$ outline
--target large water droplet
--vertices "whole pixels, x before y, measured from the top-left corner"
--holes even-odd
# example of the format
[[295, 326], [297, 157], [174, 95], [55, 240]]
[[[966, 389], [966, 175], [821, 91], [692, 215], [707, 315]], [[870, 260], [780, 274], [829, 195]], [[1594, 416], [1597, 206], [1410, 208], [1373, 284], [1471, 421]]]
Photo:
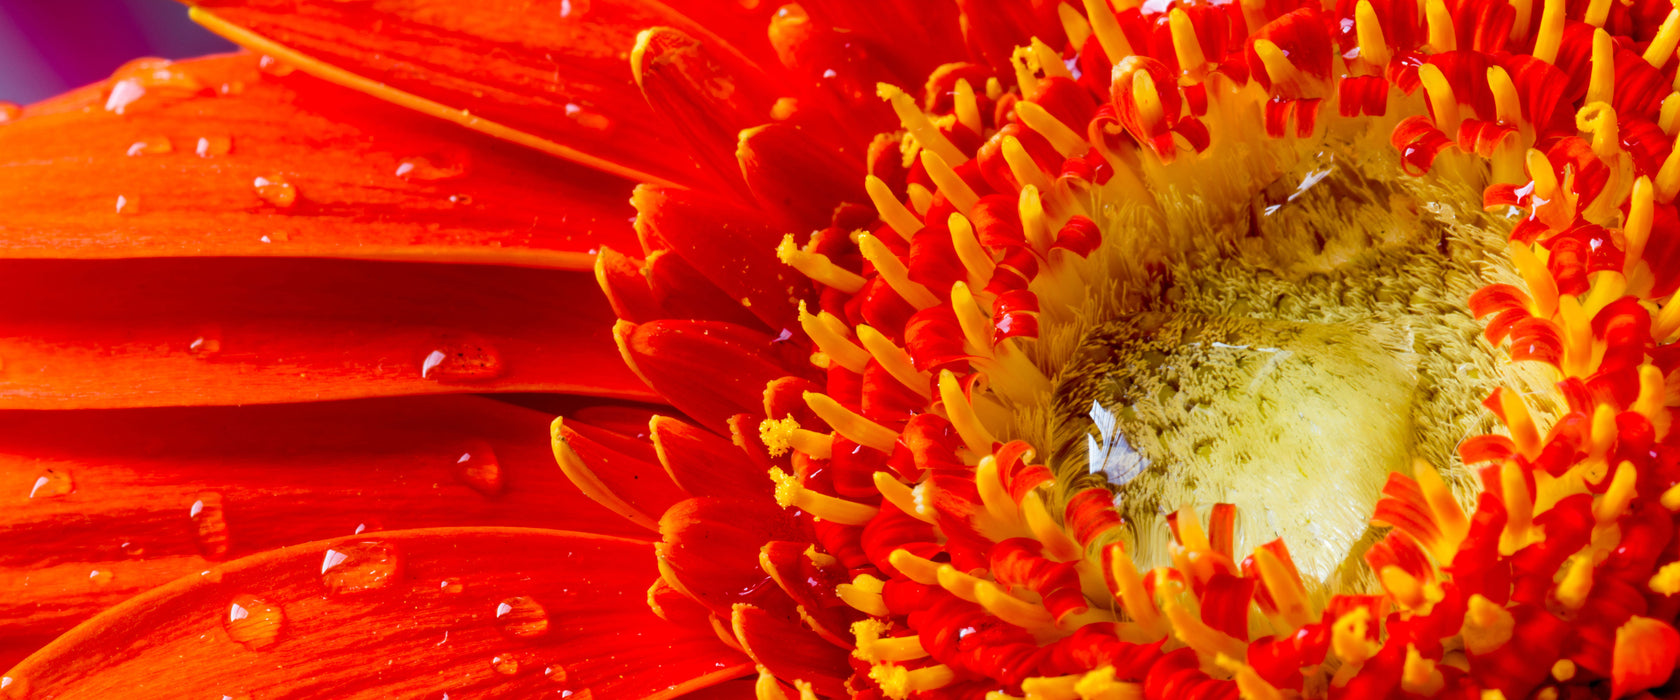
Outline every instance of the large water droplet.
[[193, 524], [195, 539], [202, 555], [209, 559], [219, 559], [226, 555], [230, 548], [230, 535], [224, 512], [222, 496], [217, 492], [200, 493], [192, 505], [189, 514]]
[[194, 150], [198, 156], [207, 158], [226, 155], [231, 151], [232, 141], [231, 137], [225, 136], [203, 136], [198, 139]]
[[273, 206], [281, 208], [289, 208], [295, 204], [298, 196], [297, 188], [282, 175], [278, 174], [255, 177], [253, 183], [257, 196], [265, 202]]
[[461, 382], [486, 381], [501, 376], [505, 370], [502, 359], [494, 347], [482, 339], [467, 337], [446, 338], [427, 348], [421, 359], [421, 374], [423, 378], [446, 382]]
[[0, 101], [0, 124], [6, 123], [20, 118], [22, 114], [22, 107], [16, 103], [5, 101]]
[[50, 498], [63, 496], [73, 492], [73, 482], [68, 473], [63, 471], [49, 469], [42, 472], [35, 481], [29, 494], [29, 498]]
[[395, 171], [397, 176], [409, 181], [437, 181], [453, 179], [463, 176], [467, 170], [467, 163], [464, 156], [447, 160], [437, 159], [420, 156], [413, 156], [401, 159]]
[[321, 566], [321, 579], [327, 589], [337, 594], [348, 594], [384, 588], [401, 577], [401, 558], [396, 546], [378, 541], [365, 541], [336, 546], [326, 551]]
[[239, 595], [230, 603], [224, 623], [229, 637], [252, 649], [261, 649], [273, 645], [282, 632], [285, 622], [283, 609], [249, 595]]
[[204, 90], [204, 84], [192, 75], [176, 67], [169, 60], [156, 58], [141, 58], [128, 62], [112, 73], [105, 105], [106, 110], [119, 114], [124, 114], [144, 98], [149, 101], [193, 95]]
[[0, 680], [0, 700], [27, 700], [29, 693], [28, 683], [20, 677], [12, 676], [2, 676]]
[[145, 137], [133, 143], [128, 147], [126, 154], [131, 157], [146, 155], [157, 155], [170, 153], [173, 149], [173, 144], [167, 137], [159, 136]]
[[453, 472], [457, 479], [487, 497], [491, 497], [501, 494], [504, 484], [499, 461], [490, 444], [484, 441], [476, 441], [464, 448], [454, 464]]
[[541, 636], [547, 633], [549, 626], [549, 619], [546, 609], [538, 602], [527, 596], [516, 596], [505, 599], [498, 604], [495, 610], [497, 628], [505, 635], [516, 638], [532, 638]]

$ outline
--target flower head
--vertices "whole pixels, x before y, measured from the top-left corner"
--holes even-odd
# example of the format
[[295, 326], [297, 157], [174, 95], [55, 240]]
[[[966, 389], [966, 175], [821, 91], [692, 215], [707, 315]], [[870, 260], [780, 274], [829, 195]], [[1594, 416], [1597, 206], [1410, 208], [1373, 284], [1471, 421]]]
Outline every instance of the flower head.
[[[427, 611], [417, 629], [464, 629], [459, 649], [407, 654], [393, 681], [343, 680], [347, 689], [422, 687], [413, 671], [490, 661], [461, 685], [616, 697], [748, 692], [759, 698], [1627, 697], [1667, 687], [1680, 654], [1674, 514], [1680, 503], [1668, 384], [1680, 308], [1675, 302], [1680, 103], [1672, 97], [1680, 11], [1650, 3], [1120, 3], [1092, 1], [748, 7], [567, 2], [526, 14], [470, 8], [309, 4], [295, 14], [243, 2], [194, 11], [205, 26], [318, 78], [454, 124], [437, 154], [400, 159], [393, 216], [425, 221], [431, 184], [478, 176], [481, 152], [526, 188], [551, 155], [633, 180], [634, 238], [520, 239], [507, 259], [450, 236], [381, 240], [379, 219], [349, 216], [365, 257], [569, 266], [592, 260], [619, 358], [672, 412], [575, 414], [552, 422], [553, 455], [576, 491], [625, 521], [580, 527], [629, 537], [475, 528], [332, 540], [254, 555], [117, 606], [24, 661], [9, 679], [51, 689], [96, 687], [54, 663], [134, 645], [134, 668], [171, 655], [184, 630], [135, 631], [225, 608], [224, 634], [262, 660], [284, 635], [316, 637], [358, 601], [387, 621], [400, 609]], [[455, 390], [580, 390], [600, 396], [644, 397], [582, 346], [549, 376], [532, 367], [535, 316], [515, 316], [508, 341], [450, 331], [424, 343], [417, 377]], [[275, 87], [237, 57], [176, 67], [137, 63], [98, 92], [109, 112], [218, 83], [238, 106]], [[316, 215], [299, 240], [322, 230], [336, 194], [279, 173], [254, 176], [254, 225]], [[492, 176], [498, 206], [464, 215], [461, 235], [499, 241], [538, 204]], [[503, 494], [500, 464], [464, 449], [454, 473], [483, 497]], [[219, 494], [193, 505], [205, 557], [227, 554]], [[281, 675], [328, 693], [340, 668], [324, 653]], [[325, 124], [354, 124], [370, 101], [304, 80], [346, 110]], [[90, 93], [31, 109], [15, 130], [97, 97]], [[561, 314], [589, 309], [585, 295], [565, 288]], [[219, 403], [200, 391], [178, 391], [171, 403]], [[105, 245], [153, 251], [130, 231]], [[544, 33], [559, 34], [563, 60], [542, 52]], [[365, 132], [337, 147], [363, 155]], [[444, 575], [469, 565], [472, 587]], [[401, 622], [369, 641], [390, 646]]]

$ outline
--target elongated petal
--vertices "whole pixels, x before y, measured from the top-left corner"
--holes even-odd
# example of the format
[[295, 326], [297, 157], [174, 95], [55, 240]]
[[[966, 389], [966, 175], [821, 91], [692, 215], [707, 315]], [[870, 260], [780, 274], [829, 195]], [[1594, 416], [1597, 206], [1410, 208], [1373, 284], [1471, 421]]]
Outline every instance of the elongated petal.
[[0, 408], [97, 408], [172, 405], [230, 405], [391, 395], [501, 391], [544, 391], [631, 398], [651, 396], [623, 364], [610, 338], [611, 314], [586, 273], [518, 268], [319, 260], [202, 258], [105, 261], [13, 261], [0, 263], [0, 297], [9, 300], [0, 314]]
[[640, 28], [672, 25], [697, 36], [712, 34], [654, 0], [595, 0], [591, 2], [503, 0], [443, 4], [408, 0], [390, 3], [340, 3], [317, 0], [280, 6], [241, 0], [204, 0], [199, 20], [241, 45], [291, 61], [304, 70], [441, 117], [467, 123], [603, 171], [649, 181], [692, 183], [701, 177], [684, 144], [647, 105], [634, 83], [626, 60]]
[[136, 62], [110, 79], [26, 110], [25, 116], [0, 126], [0, 257], [91, 258], [174, 256], [282, 256], [474, 262], [592, 270], [595, 249], [634, 245], [627, 184], [297, 73], [282, 77], [259, 70], [256, 56], [238, 55], [178, 62]]
[[391, 532], [304, 544], [241, 559], [171, 583], [114, 608], [70, 632], [5, 674], [32, 696], [61, 698], [300, 697], [364, 698], [451, 695], [525, 697], [587, 691], [594, 698], [668, 698], [749, 672], [752, 666], [705, 627], [680, 627], [655, 618], [640, 595], [623, 595], [653, 577], [651, 545], [636, 540], [519, 528], [445, 528]]
[[543, 443], [549, 415], [478, 397], [440, 396], [238, 408], [180, 408], [61, 412], [0, 412], [0, 431], [6, 435], [0, 457], [0, 523], [9, 544], [0, 555], [0, 651], [0, 667], [21, 658], [3, 649], [36, 646], [112, 604], [220, 561], [284, 546], [360, 532], [446, 526], [525, 526], [628, 535], [638, 531], [582, 496], [560, 473]]

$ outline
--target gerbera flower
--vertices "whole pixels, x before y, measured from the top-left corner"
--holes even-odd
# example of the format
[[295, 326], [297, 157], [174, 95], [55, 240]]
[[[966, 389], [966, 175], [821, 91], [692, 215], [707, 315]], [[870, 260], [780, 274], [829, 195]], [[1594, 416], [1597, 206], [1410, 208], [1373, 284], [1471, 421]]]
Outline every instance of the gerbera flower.
[[[254, 53], [178, 63], [134, 62], [105, 83], [9, 114], [1, 129], [12, 341], [1, 350], [10, 407], [86, 409], [8, 415], [14, 479], [31, 497], [10, 516], [13, 639], [19, 648], [113, 604], [22, 660], [0, 683], [13, 697], [537, 694], [574, 697], [1613, 697], [1663, 693], [1677, 664], [1679, 457], [1671, 435], [1677, 268], [1680, 10], [1654, 3], [1358, 0], [1327, 6], [1274, 2], [673, 3], [558, 0], [552, 3], [208, 3], [194, 17]], [[534, 457], [540, 413], [464, 393], [528, 392], [515, 402], [563, 412], [550, 428], [560, 475]], [[668, 403], [660, 411], [531, 397], [542, 392]]]

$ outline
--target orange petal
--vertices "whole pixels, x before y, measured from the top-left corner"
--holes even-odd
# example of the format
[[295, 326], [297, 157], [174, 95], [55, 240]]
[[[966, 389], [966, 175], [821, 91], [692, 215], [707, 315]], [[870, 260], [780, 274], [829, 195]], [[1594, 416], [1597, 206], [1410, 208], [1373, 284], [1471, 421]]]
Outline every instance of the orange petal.
[[632, 535], [638, 531], [581, 496], [556, 468], [542, 441], [549, 415], [478, 397], [440, 396], [237, 408], [181, 408], [61, 412], [0, 412], [0, 429], [7, 437], [0, 463], [0, 527], [8, 546], [0, 559], [0, 657], [0, 668], [110, 605], [218, 561], [299, 543], [369, 531], [446, 526], [526, 526]]
[[618, 329], [620, 348], [639, 375], [677, 408], [718, 432], [726, 431], [728, 418], [738, 413], [756, 413], [761, 405], [765, 384], [790, 372], [778, 358], [778, 348], [770, 337], [743, 327], [717, 322], [661, 320], [637, 326], [620, 321]]
[[27, 109], [24, 117], [0, 126], [0, 257], [91, 258], [174, 256], [283, 256], [470, 262], [590, 269], [599, 246], [634, 246], [627, 183], [437, 121], [297, 73], [282, 78], [257, 70], [257, 57], [242, 54], [172, 63], [143, 58], [108, 80]]
[[777, 616], [757, 607], [743, 604], [735, 606], [732, 617], [733, 630], [751, 655], [780, 679], [809, 681], [819, 695], [826, 697], [842, 697], [847, 695], [845, 682], [852, 672], [847, 652], [822, 639], [815, 633], [798, 623]]
[[468, 3], [395, 2], [374, 4], [315, 1], [280, 4], [239, 0], [200, 0], [199, 21], [241, 45], [279, 58], [303, 70], [437, 116], [480, 128], [604, 171], [646, 181], [692, 183], [700, 174], [682, 139], [671, 133], [663, 117], [651, 110], [635, 86], [627, 59], [640, 29], [653, 26], [678, 27], [698, 37], [713, 35], [665, 6], [649, 0], [536, 0], [496, 0]]
[[751, 672], [751, 665], [705, 627], [680, 627], [655, 618], [638, 591], [654, 576], [650, 544], [605, 536], [514, 528], [442, 528], [390, 532], [303, 544], [242, 559], [176, 581], [119, 605], [69, 632], [5, 674], [32, 697], [95, 698], [269, 697], [276, 695], [346, 698], [420, 697], [439, 693], [528, 697], [583, 693], [593, 698], [669, 698]]
[[0, 261], [0, 297], [8, 300], [0, 319], [0, 408], [97, 408], [167, 405], [229, 405], [412, 394], [512, 391], [560, 392], [628, 398], [653, 396], [623, 365], [610, 336], [612, 314], [587, 274], [540, 269], [323, 260], [198, 258], [106, 261]]

